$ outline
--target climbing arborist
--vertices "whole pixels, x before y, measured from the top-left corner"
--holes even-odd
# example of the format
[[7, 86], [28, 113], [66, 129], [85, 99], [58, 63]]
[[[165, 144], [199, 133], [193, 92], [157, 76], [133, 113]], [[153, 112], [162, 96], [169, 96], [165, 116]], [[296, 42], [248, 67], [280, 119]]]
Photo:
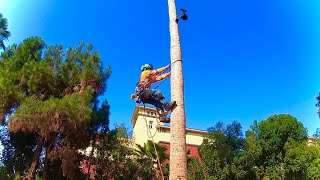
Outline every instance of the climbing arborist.
[[139, 103], [141, 102], [151, 104], [155, 106], [157, 111], [159, 115], [160, 122], [170, 123], [170, 119], [166, 117], [165, 112], [164, 114], [164, 109], [167, 111], [172, 111], [172, 110], [176, 104], [176, 102], [175, 101], [168, 103], [162, 93], [157, 89], [152, 89], [150, 88], [153, 83], [163, 80], [167, 78], [172, 74], [170, 73], [162, 73], [169, 69], [170, 65], [154, 70], [153, 71], [153, 66], [150, 64], [144, 64], [141, 68], [141, 73], [140, 78], [137, 84], [136, 91], [136, 93], [131, 95], [131, 99], [137, 99], [135, 100]]

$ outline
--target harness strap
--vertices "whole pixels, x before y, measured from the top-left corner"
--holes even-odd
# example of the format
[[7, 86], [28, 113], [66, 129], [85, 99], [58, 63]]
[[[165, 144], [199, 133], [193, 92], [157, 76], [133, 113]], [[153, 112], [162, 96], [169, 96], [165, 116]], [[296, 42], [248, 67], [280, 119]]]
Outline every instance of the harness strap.
[[139, 88], [141, 88], [141, 87], [145, 89], [145, 88], [150, 82], [150, 77], [152, 74], [152, 70], [150, 70], [148, 79], [147, 80], [143, 85], [138, 85], [140, 84], [141, 76], [139, 78], [138, 82], [136, 86]]
[[[149, 87], [145, 87], [150, 83], [150, 78], [147, 79], [149, 80], [142, 85], [139, 85], [141, 79], [141, 75], [136, 86], [135, 90], [135, 94], [137, 98], [136, 97], [136, 102], [139, 103], [141, 102], [141, 92], [145, 92], [146, 94], [143, 95], [147, 100], [151, 95], [150, 91], [147, 91], [151, 89]], [[164, 79], [163, 78], [162, 82], [161, 82], [154, 88], [152, 89], [156, 89], [160, 87], [159, 86], [168, 78]], [[150, 77], [152, 74], [152, 70], [150, 70], [149, 75]]]

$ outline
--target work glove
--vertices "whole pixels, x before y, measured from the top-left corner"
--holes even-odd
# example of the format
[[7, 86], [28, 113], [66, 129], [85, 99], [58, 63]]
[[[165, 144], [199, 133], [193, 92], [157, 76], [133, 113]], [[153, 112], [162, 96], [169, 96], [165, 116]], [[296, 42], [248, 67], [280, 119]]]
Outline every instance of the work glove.
[[136, 98], [138, 96], [135, 94], [131, 94], [130, 99], [132, 100]]
[[131, 94], [130, 99], [133, 100], [133, 98], [136, 102], [140, 102], [140, 97], [136, 94]]

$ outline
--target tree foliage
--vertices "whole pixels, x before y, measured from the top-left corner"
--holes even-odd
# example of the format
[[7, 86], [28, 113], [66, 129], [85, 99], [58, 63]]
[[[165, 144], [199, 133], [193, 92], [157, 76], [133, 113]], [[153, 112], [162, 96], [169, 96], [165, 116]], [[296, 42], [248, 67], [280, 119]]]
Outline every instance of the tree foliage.
[[189, 158], [188, 158], [187, 164], [188, 170], [188, 179], [190, 180], [194, 180], [205, 179], [204, 166], [202, 162], [197, 158], [193, 157]]
[[[158, 162], [158, 157], [160, 162], [162, 164], [164, 161], [169, 159], [169, 156], [165, 153], [167, 150], [167, 148], [158, 144], [154, 144], [151, 140], [149, 140], [142, 146], [136, 143], [137, 149], [135, 152], [138, 153], [136, 154], [142, 157], [144, 156], [149, 157], [153, 160], [153, 161], [156, 166]], [[157, 154], [158, 156], [157, 158]]]
[[[222, 122], [218, 122], [215, 126], [208, 129], [209, 133], [209, 137], [205, 139], [199, 149], [200, 156], [202, 160], [203, 164], [203, 169], [202, 176], [205, 175], [206, 179], [231, 179], [235, 178], [236, 172], [234, 168], [234, 161], [236, 157], [240, 154], [243, 148], [244, 144], [244, 140], [242, 132], [240, 123], [234, 121], [225, 127]], [[200, 168], [190, 168], [189, 174], [195, 175], [189, 178], [194, 179], [197, 177], [201, 177]], [[190, 161], [190, 163], [199, 164], [195, 159]]]
[[278, 178], [283, 179], [291, 177], [292, 178], [300, 178], [305, 176], [305, 168], [300, 164], [305, 164], [302, 157], [300, 159], [295, 155], [299, 150], [299, 148], [307, 148], [306, 140], [307, 138], [307, 132], [305, 127], [293, 117], [287, 114], [282, 114], [278, 115], [271, 115], [266, 120], [259, 122], [255, 121], [251, 129], [246, 132], [246, 141], [244, 151], [239, 158], [238, 170], [243, 172], [241, 178], [246, 179], [271, 179]]
[[282, 114], [278, 115], [270, 115], [267, 119], [260, 122], [255, 121], [251, 127], [246, 133], [246, 139], [242, 138], [241, 129], [241, 125], [235, 122], [225, 128], [223, 123], [219, 122], [213, 127], [209, 128], [210, 134], [208, 138], [204, 140], [202, 144], [199, 148], [200, 152], [201, 160], [193, 159], [188, 162], [188, 167], [189, 179], [241, 179], [245, 180], [250, 179], [319, 179], [320, 175], [319, 163], [320, 149], [319, 144], [307, 145], [307, 130], [297, 119], [287, 114]]
[[124, 180], [129, 179], [143, 179], [147, 180], [152, 179], [155, 175], [155, 170], [153, 164], [153, 158], [148, 156], [140, 155], [137, 156], [136, 151], [132, 148], [133, 146], [132, 142], [128, 139], [128, 135], [124, 126], [117, 127], [118, 128], [100, 136], [98, 144], [96, 150], [97, 154], [93, 161], [94, 166], [94, 179], [111, 179], [111, 178]]
[[6, 48], [4, 44], [4, 40], [8, 40], [8, 39], [11, 35], [10, 31], [8, 31], [8, 20], [6, 18], [5, 19], [1, 13], [0, 14], [0, 49], [1, 47], [4, 51]]

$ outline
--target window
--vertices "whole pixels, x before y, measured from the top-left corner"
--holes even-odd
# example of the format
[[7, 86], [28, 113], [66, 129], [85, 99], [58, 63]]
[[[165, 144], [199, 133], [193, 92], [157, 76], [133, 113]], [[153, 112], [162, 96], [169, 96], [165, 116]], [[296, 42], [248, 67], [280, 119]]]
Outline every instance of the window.
[[149, 123], [148, 128], [151, 129], [153, 128], [152, 124], [153, 126], [153, 121], [149, 121]]
[[166, 133], [166, 129], [162, 128], [160, 128], [160, 132], [162, 133]]

